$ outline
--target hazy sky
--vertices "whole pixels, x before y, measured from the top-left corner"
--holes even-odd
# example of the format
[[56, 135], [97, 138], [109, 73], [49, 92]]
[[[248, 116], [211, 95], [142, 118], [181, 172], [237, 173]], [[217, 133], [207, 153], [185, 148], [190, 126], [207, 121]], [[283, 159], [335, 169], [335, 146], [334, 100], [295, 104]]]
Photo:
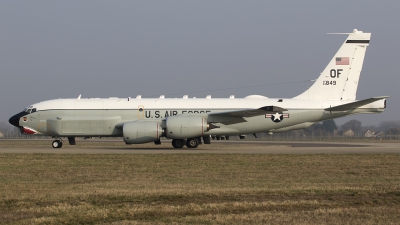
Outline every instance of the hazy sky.
[[[45, 100], [58, 98], [95, 97], [134, 97], [139, 94], [145, 97], [157, 97], [162, 94], [168, 97], [180, 97], [186, 93], [191, 97], [205, 97], [208, 93], [215, 97], [242, 97], [252, 94], [258, 94], [270, 97], [293, 97], [307, 89], [312, 83], [302, 81], [316, 79], [347, 37], [344, 35], [327, 35], [328, 32], [351, 32], [355, 28], [373, 34], [367, 52], [357, 94], [357, 99], [386, 95], [392, 96], [387, 103], [388, 107], [383, 114], [354, 116], [341, 120], [359, 119], [364, 124], [377, 124], [384, 120], [399, 120], [400, 51], [399, 9], [400, 1], [340, 1], [232, 1], [164, 1], [25, 1], [0, 1], [0, 121], [8, 121], [9, 117], [31, 104]], [[288, 82], [294, 83], [276, 85]]]

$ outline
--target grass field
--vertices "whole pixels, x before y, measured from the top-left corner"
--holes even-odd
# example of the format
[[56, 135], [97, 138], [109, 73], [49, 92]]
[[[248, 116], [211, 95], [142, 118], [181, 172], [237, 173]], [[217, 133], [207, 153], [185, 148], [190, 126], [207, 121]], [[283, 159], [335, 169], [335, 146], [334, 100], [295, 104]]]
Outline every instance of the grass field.
[[398, 224], [400, 220], [400, 154], [361, 155], [251, 155], [229, 154], [169, 154], [139, 155], [19, 154], [0, 154], [0, 224]]

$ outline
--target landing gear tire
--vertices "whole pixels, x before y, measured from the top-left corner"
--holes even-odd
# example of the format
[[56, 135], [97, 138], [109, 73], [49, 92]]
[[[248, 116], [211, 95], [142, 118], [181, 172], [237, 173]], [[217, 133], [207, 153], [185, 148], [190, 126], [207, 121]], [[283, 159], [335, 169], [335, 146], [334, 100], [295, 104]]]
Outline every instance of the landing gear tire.
[[52, 147], [55, 148], [61, 148], [62, 146], [62, 142], [59, 140], [54, 140], [52, 143]]
[[189, 138], [188, 140], [187, 138], [186, 146], [189, 148], [197, 148], [199, 144], [199, 142], [197, 138]]
[[185, 146], [185, 141], [182, 139], [173, 139], [172, 142], [173, 147], [176, 148], [183, 148], [184, 144]]

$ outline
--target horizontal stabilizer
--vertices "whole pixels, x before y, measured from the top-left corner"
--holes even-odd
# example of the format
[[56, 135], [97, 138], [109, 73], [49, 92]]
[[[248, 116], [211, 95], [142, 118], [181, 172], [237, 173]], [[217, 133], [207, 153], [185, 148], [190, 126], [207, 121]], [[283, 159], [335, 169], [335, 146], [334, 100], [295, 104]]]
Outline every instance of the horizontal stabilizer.
[[362, 100], [346, 104], [336, 106], [324, 109], [326, 110], [324, 111], [341, 111], [352, 110], [360, 107], [374, 102], [379, 100], [388, 98], [391, 96], [381, 96], [379, 97], [375, 97]]

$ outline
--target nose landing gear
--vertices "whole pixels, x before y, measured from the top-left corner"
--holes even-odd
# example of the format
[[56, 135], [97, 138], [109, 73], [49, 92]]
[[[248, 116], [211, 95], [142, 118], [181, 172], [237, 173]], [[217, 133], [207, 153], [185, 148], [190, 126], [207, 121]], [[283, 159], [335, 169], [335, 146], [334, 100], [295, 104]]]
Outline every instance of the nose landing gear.
[[[57, 139], [52, 142], [52, 147], [55, 148], [61, 148], [63, 146], [63, 142], [61, 137], [54, 137], [53, 135], [53, 138]], [[76, 145], [75, 137], [68, 137], [68, 141], [70, 145]]]
[[52, 147], [55, 148], [61, 148], [63, 144], [62, 140], [54, 140], [52, 143]]

